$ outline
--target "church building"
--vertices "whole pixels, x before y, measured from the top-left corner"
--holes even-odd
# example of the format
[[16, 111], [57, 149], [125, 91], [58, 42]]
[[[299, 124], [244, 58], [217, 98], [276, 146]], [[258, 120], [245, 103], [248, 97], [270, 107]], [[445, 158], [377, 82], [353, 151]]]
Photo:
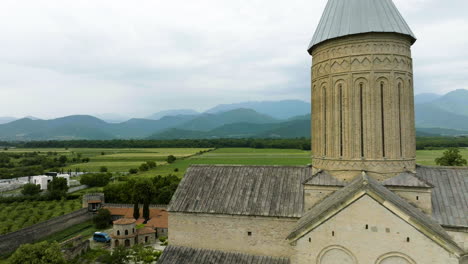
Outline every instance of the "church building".
[[391, 0], [329, 0], [307, 52], [313, 57], [311, 70], [312, 114], [312, 166], [262, 166], [194, 165], [188, 169], [169, 206], [169, 245], [157, 263], [162, 264], [368, 264], [453, 264], [468, 263], [468, 168], [420, 166], [416, 164], [415, 129], [411, 46], [416, 42], [415, 36]]

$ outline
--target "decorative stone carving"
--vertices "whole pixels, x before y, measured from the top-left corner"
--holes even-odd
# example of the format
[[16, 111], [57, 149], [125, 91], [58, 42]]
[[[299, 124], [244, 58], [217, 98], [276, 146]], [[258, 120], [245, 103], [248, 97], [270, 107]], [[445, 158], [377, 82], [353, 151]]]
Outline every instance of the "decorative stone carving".
[[[389, 33], [382, 34], [371, 33], [341, 38], [320, 44], [313, 50], [312, 83], [322, 89], [312, 89], [312, 100], [314, 108], [312, 112], [312, 151], [314, 158], [313, 165], [319, 169], [330, 170], [379, 170], [384, 174], [415, 170], [414, 109], [413, 101], [411, 45], [410, 40], [401, 35]], [[342, 89], [337, 89], [340, 80]]]

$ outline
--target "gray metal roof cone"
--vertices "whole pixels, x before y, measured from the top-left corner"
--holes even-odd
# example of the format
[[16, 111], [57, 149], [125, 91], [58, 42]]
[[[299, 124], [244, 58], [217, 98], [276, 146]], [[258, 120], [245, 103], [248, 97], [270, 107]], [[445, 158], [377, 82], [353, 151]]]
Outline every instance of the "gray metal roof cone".
[[397, 33], [409, 36], [412, 40], [412, 44], [416, 41], [416, 37], [392, 1], [393, 0], [329, 0], [324, 11], [322, 17], [308, 48], [310, 54], [313, 48], [318, 44], [331, 39], [345, 36], [365, 33], [378, 32]]

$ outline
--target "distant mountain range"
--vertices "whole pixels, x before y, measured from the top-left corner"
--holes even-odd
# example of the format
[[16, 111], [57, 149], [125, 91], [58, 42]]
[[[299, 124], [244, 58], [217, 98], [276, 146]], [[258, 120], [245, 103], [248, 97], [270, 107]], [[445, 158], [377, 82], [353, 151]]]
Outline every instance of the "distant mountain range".
[[[63, 140], [86, 139], [188, 139], [211, 138], [283, 138], [310, 137], [310, 103], [296, 100], [287, 100], [275, 102], [249, 102], [226, 105], [219, 105], [203, 113], [188, 109], [172, 110], [156, 113], [143, 119], [135, 118], [123, 122], [108, 120], [123, 118], [116, 115], [106, 114], [106, 121], [93, 116], [85, 115], [77, 115], [48, 120], [42, 120], [35, 118], [24, 118], [3, 124], [2, 121], [7, 122], [13, 119], [8, 117], [0, 118], [0, 140]], [[468, 90], [456, 90], [445, 95], [423, 94], [415, 96], [416, 108], [416, 124], [418, 136], [435, 136], [442, 135], [447, 136], [468, 135], [468, 98]]]

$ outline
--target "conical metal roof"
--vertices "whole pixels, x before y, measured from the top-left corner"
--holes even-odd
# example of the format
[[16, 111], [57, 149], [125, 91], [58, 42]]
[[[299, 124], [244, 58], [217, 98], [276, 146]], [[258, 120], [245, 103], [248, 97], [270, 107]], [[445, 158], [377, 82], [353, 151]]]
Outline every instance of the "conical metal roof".
[[413, 43], [416, 41], [416, 37], [392, 1], [393, 0], [328, 0], [327, 4], [319, 24], [316, 30], [308, 49], [310, 54], [312, 49], [318, 44], [327, 40], [350, 35], [374, 32], [381, 32], [398, 33], [406, 35], [411, 38]]

